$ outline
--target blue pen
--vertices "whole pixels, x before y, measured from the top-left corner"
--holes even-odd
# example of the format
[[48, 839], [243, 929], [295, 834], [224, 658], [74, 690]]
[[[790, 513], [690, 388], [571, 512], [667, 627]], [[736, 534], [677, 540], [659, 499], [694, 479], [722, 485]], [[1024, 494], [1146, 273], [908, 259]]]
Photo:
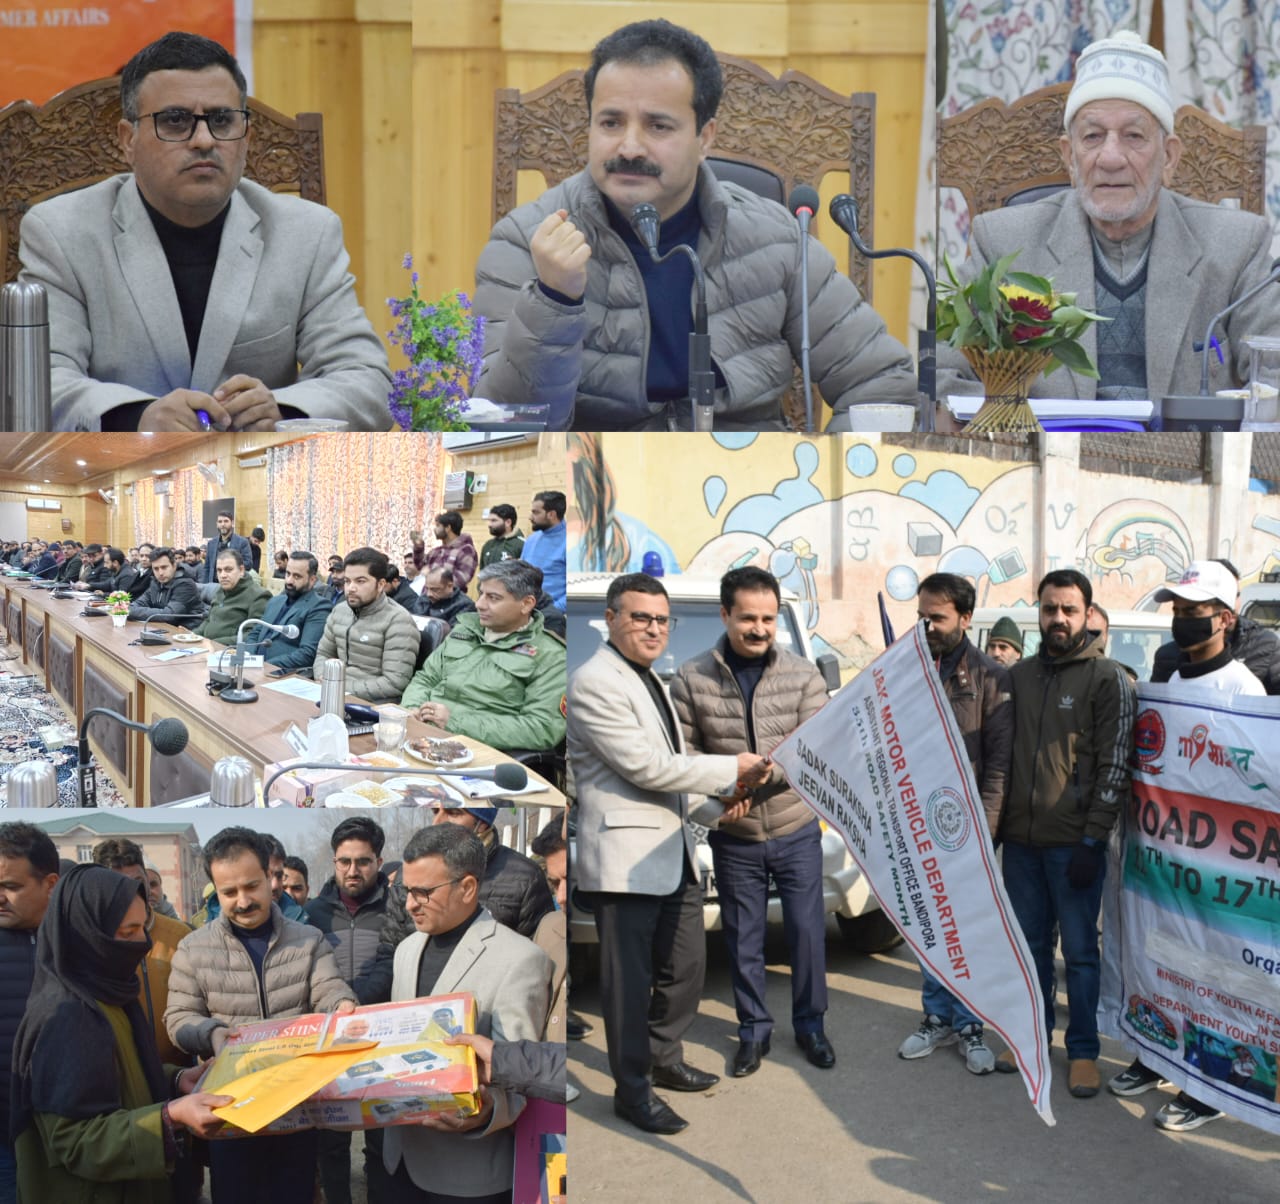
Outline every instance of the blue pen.
[[1210, 345], [1212, 349], [1216, 351], [1221, 366], [1225, 363], [1221, 345], [1216, 335], [1210, 337]]
[[207, 431], [212, 429], [210, 417], [207, 411], [202, 409], [197, 411], [197, 416], [202, 430]]

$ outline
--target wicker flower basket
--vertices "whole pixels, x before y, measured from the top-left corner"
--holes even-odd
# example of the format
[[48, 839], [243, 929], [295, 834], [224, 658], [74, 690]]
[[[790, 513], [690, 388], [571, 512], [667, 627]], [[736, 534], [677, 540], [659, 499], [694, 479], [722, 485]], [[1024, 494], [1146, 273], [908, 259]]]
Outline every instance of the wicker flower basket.
[[1030, 385], [1044, 370], [1052, 357], [1049, 351], [1000, 350], [988, 351], [971, 347], [961, 349], [984, 387], [985, 395], [983, 404], [961, 433], [1039, 433], [1042, 429], [1028, 401]]

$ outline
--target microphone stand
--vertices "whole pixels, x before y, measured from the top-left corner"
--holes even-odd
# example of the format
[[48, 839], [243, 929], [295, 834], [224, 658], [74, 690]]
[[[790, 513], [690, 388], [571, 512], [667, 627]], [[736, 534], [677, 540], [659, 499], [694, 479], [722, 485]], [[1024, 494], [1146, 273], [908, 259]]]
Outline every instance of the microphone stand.
[[936, 281], [934, 273], [923, 257], [913, 249], [900, 248], [874, 251], [863, 242], [858, 231], [858, 213], [856, 200], [848, 194], [841, 194], [833, 199], [829, 207], [830, 216], [849, 236], [855, 248], [867, 259], [902, 257], [910, 258], [923, 272], [927, 288], [926, 324], [917, 333], [918, 389], [927, 402], [921, 406], [921, 430], [928, 433], [934, 430], [933, 404], [936, 400]]
[[694, 326], [689, 338], [689, 365], [688, 386], [692, 409], [692, 428], [696, 433], [713, 431], [714, 415], [714, 372], [712, 368], [706, 292], [705, 274], [696, 250], [686, 244], [678, 244], [665, 254], [658, 254], [659, 215], [654, 205], [643, 203], [633, 207], [630, 223], [646, 248], [653, 262], [659, 265], [680, 252], [689, 259], [694, 272], [695, 284]]
[[[269, 805], [269, 790], [278, 778], [299, 769], [335, 769], [358, 770], [362, 773], [389, 774], [400, 776], [464, 777], [493, 780], [498, 765], [476, 769], [433, 769], [399, 766], [355, 765], [348, 763], [325, 761], [299, 762], [279, 768], [265, 780], [263, 787], [263, 805]], [[509, 787], [512, 791], [524, 789], [528, 782], [528, 772], [516, 762], [508, 762], [524, 773], [525, 780], [520, 787]]]

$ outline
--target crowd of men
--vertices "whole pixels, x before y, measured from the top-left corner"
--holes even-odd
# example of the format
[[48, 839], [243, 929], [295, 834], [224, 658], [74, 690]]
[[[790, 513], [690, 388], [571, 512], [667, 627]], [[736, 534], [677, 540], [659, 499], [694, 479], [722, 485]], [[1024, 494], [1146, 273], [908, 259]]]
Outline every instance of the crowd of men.
[[[733, 568], [721, 581], [722, 639], [678, 668], [668, 688], [653, 668], [666, 649], [673, 619], [663, 582], [642, 572], [615, 577], [605, 599], [606, 640], [568, 681], [568, 743], [577, 806], [575, 888], [591, 900], [600, 943], [602, 1011], [617, 1114], [648, 1133], [679, 1133], [688, 1123], [654, 1090], [703, 1091], [720, 1077], [686, 1063], [681, 1040], [700, 1006], [705, 959], [702, 890], [690, 820], [708, 827], [740, 1040], [730, 1068], [735, 1078], [754, 1074], [770, 1053], [774, 1022], [766, 997], [764, 941], [771, 878], [778, 892], [791, 963], [791, 1023], [796, 1042], [814, 1067], [831, 1068], [837, 1056], [827, 1035], [822, 864], [817, 817], [794, 793], [769, 755], [782, 739], [826, 704], [826, 689], [814, 665], [776, 645], [780, 587], [762, 568]], [[1100, 911], [1107, 845], [1129, 794], [1136, 696], [1131, 668], [1107, 657], [1107, 618], [1084, 574], [1066, 568], [1048, 573], [1037, 586], [1038, 648], [1024, 657], [1024, 636], [1010, 618], [995, 624], [985, 653], [969, 639], [976, 589], [966, 577], [936, 572], [918, 584], [918, 616], [964, 743], [985, 813], [987, 833], [1000, 851], [1005, 889], [1035, 962], [1050, 1040], [1055, 1027], [1055, 951], [1060, 942], [1066, 969], [1068, 1086], [1071, 1096], [1088, 1099], [1099, 1092]], [[1253, 694], [1280, 693], [1280, 635], [1238, 615], [1238, 574], [1229, 561], [1196, 561], [1155, 597], [1173, 605], [1172, 640], [1156, 655], [1152, 679], [1190, 688]], [[1017, 1071], [1009, 1050], [996, 1057], [985, 1042], [983, 1020], [925, 970], [920, 1026], [899, 1045], [899, 1057], [912, 1061], [954, 1044], [971, 1074]], [[1190, 1132], [1222, 1114], [1182, 1092], [1159, 1108], [1154, 1122], [1165, 1131]], [[1115, 1095], [1136, 1096], [1164, 1082], [1139, 1060], [1107, 1084]]]
[[[272, 837], [241, 826], [224, 828], [204, 844], [205, 904], [186, 924], [165, 901], [160, 874], [132, 839], [111, 836], [93, 847], [90, 865], [62, 860], [45, 831], [26, 822], [0, 824], [0, 1202], [91, 1199], [108, 1184], [120, 1185], [127, 1198], [195, 1204], [208, 1165], [213, 1204], [261, 1200], [312, 1204], [317, 1181], [328, 1204], [351, 1204], [351, 1145], [363, 1143], [365, 1198], [374, 1203], [512, 1200], [513, 1125], [525, 1100], [504, 1086], [488, 1043], [563, 1041], [565, 846], [562, 816], [550, 821], [534, 842], [541, 865], [499, 841], [494, 809], [436, 808], [432, 823], [409, 838], [398, 861], [384, 861], [384, 830], [365, 814], [345, 819], [331, 833], [332, 871], [310, 898], [308, 866]], [[418, 1126], [348, 1132], [320, 1130], [191, 1144], [223, 1128], [212, 1110], [230, 1099], [200, 1092], [200, 1074], [240, 1024], [460, 991], [476, 996], [477, 1050], [486, 1058], [476, 1116], [437, 1115]], [[564, 1099], [563, 1056], [549, 1094]], [[88, 1045], [84, 1064], [68, 1055]]]
[[398, 703], [438, 729], [473, 738], [503, 751], [553, 753], [564, 738], [565, 628], [565, 495], [557, 490], [537, 492], [530, 506], [530, 535], [520, 533], [515, 508], [505, 503], [490, 508], [488, 538], [479, 555], [458, 511], [445, 511], [435, 518], [436, 544], [428, 549], [415, 531], [401, 572], [385, 552], [366, 546], [329, 559], [330, 575], [322, 581], [318, 558], [307, 549], [276, 553], [281, 591], [267, 589], [253, 564], [261, 565], [262, 528], [245, 537], [236, 532], [233, 512], [216, 515], [217, 532], [204, 545], [181, 549], [142, 544], [127, 551], [67, 540], [53, 551], [40, 540], [3, 546], [10, 564], [104, 595], [118, 590], [130, 593], [129, 619], [171, 622], [225, 644], [235, 644], [245, 623], [254, 619], [286, 631], [245, 629], [244, 639], [259, 646], [270, 675], [321, 676], [324, 661], [335, 657], [345, 665], [346, 693], [373, 704]]

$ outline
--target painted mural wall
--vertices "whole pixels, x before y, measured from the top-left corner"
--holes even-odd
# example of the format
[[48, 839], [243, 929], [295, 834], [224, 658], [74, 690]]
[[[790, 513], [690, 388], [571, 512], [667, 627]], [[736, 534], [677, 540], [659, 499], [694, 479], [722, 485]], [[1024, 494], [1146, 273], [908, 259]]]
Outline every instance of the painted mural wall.
[[[1045, 490], [1042, 466], [940, 452], [909, 450], [866, 435], [816, 439], [780, 434], [663, 435], [606, 433], [570, 437], [569, 567], [571, 571], [639, 571], [648, 557], [660, 556], [665, 572], [716, 578], [733, 566], [752, 564], [767, 568], [798, 596], [817, 651], [831, 649], [856, 668], [883, 649], [877, 599], [881, 592], [897, 632], [914, 622], [917, 583], [933, 571], [955, 572], [974, 581], [979, 606], [1030, 605], [1040, 576], [1055, 567], [1077, 567], [1093, 580], [1096, 599], [1110, 609], [1153, 609], [1152, 594], [1193, 559], [1228, 555], [1241, 571], [1243, 584], [1280, 565], [1280, 505], [1274, 497], [1249, 492], [1244, 478], [1213, 487], [1073, 471], [1068, 489]], [[1211, 535], [1216, 488], [1234, 491], [1243, 517], [1229, 537]]]

